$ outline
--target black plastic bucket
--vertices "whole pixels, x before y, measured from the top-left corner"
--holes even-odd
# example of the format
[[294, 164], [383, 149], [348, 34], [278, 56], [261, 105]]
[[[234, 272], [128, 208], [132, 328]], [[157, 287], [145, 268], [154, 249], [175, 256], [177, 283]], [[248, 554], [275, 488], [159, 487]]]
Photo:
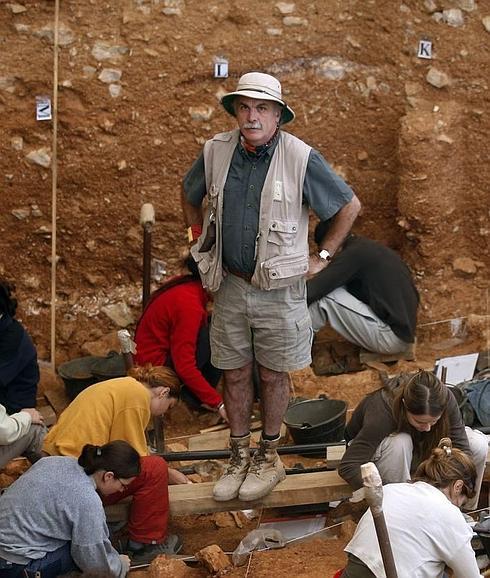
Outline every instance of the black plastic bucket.
[[346, 419], [347, 403], [343, 400], [335, 400], [318, 398], [302, 401], [295, 403], [288, 408], [285, 415], [284, 422], [295, 443], [299, 445], [303, 444], [316, 443], [339, 442], [344, 439], [344, 432]]
[[111, 351], [106, 357], [100, 357], [96, 359], [92, 367], [92, 373], [97, 381], [103, 381], [124, 376], [127, 374], [123, 355], [115, 351]]
[[87, 356], [85, 357], [77, 358], [61, 364], [58, 368], [58, 372], [64, 383], [66, 392], [71, 401], [83, 390], [87, 387], [97, 382], [97, 378], [93, 376], [92, 369], [95, 362], [101, 358], [94, 356]]

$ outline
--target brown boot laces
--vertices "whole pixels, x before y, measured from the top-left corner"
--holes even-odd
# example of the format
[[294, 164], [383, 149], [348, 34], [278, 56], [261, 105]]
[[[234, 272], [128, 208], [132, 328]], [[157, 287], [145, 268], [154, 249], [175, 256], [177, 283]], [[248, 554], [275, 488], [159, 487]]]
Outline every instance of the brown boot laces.
[[240, 467], [242, 459], [240, 455], [240, 448], [236, 446], [232, 446], [232, 452], [230, 457], [230, 461], [228, 465], [225, 473], [226, 475], [235, 473], [233, 472]]
[[258, 474], [261, 469], [262, 465], [266, 460], [265, 452], [265, 448], [261, 447], [253, 456], [249, 469], [249, 473]]

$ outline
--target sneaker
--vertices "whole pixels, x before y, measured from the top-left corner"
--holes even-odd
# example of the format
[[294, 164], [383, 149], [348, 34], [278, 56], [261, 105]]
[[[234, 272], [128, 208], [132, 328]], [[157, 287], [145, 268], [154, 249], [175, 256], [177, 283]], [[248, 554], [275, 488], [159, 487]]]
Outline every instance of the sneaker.
[[135, 566], [145, 564], [150, 564], [154, 558], [160, 555], [174, 555], [179, 553], [183, 545], [183, 541], [178, 535], [170, 534], [163, 543], [157, 544], [147, 544], [142, 548], [128, 552], [131, 562], [131, 566]]
[[231, 455], [229, 464], [225, 472], [215, 485], [213, 489], [213, 497], [215, 501], [228, 501], [237, 497], [241, 486], [245, 479], [249, 468], [250, 460], [250, 434], [241, 438], [230, 437], [230, 441]]

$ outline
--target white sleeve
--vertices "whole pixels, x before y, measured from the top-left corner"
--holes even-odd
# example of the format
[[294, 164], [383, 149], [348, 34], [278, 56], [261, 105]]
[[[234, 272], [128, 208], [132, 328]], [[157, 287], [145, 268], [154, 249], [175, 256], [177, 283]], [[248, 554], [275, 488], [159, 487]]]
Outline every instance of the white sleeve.
[[8, 445], [18, 440], [28, 432], [31, 424], [31, 416], [26, 412], [20, 412], [13, 414], [9, 417], [4, 406], [0, 404], [0, 445]]
[[482, 578], [476, 561], [475, 554], [469, 542], [465, 544], [465, 545], [455, 552], [452, 552], [450, 557], [445, 560], [445, 562], [453, 572], [454, 578]]

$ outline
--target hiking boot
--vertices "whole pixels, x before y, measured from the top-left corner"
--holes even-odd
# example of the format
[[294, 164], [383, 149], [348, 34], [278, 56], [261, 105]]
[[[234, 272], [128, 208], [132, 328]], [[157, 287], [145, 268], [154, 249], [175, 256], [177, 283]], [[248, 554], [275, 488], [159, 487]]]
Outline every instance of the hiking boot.
[[230, 437], [230, 441], [231, 455], [229, 464], [224, 473], [215, 485], [213, 489], [213, 498], [217, 501], [227, 501], [236, 498], [238, 495], [240, 487], [245, 479], [250, 465], [250, 434], [242, 437]]
[[178, 535], [170, 534], [163, 543], [157, 544], [145, 544], [142, 548], [128, 552], [131, 562], [131, 566], [134, 566], [144, 564], [150, 564], [155, 557], [162, 554], [169, 555], [174, 555], [179, 553], [183, 545], [183, 541]]
[[277, 452], [277, 448], [279, 444], [279, 438], [276, 440], [260, 440], [259, 448], [254, 454], [245, 480], [239, 490], [239, 499], [243, 501], [252, 501], [257, 500], [269, 494], [276, 485], [286, 477], [286, 472]]

